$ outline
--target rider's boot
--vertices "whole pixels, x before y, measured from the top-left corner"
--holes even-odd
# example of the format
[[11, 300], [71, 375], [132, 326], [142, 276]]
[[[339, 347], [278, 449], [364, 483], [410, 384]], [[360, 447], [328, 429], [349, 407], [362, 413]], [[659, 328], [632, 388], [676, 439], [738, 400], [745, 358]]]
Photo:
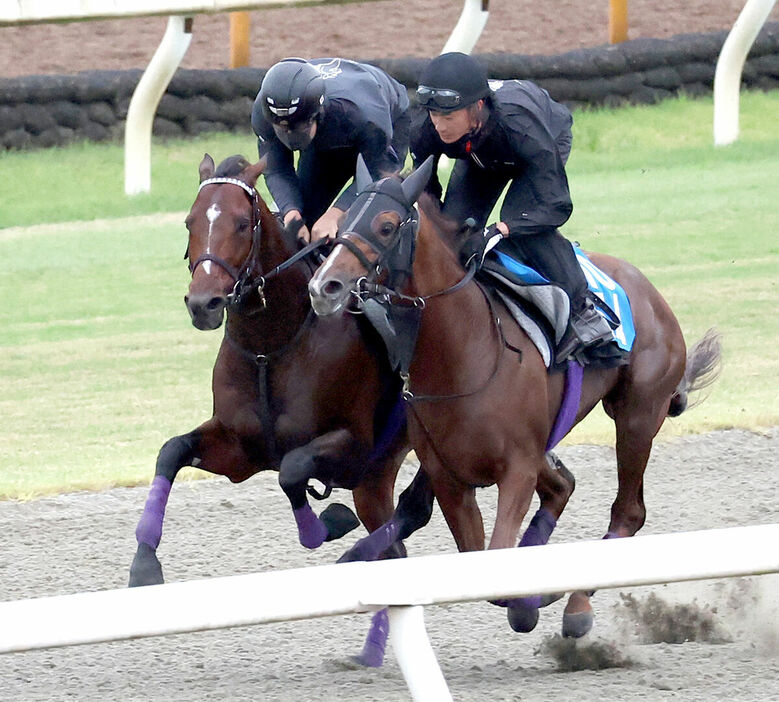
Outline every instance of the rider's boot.
[[562, 363], [577, 352], [590, 348], [596, 348], [613, 341], [612, 327], [597, 310], [590, 294], [585, 294], [572, 303], [572, 308], [567, 329], [557, 348], [556, 361]]

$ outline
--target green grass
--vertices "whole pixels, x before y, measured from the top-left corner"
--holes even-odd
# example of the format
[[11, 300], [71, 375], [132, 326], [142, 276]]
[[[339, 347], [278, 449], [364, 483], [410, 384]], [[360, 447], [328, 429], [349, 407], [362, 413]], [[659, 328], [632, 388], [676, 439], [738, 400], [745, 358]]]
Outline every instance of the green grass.
[[[150, 480], [158, 447], [170, 436], [190, 430], [211, 415], [210, 373], [221, 335], [192, 329], [182, 300], [189, 277], [182, 259], [186, 241], [182, 220], [195, 195], [198, 163], [206, 150], [218, 160], [233, 153], [256, 154], [250, 135], [214, 135], [192, 141], [153, 145], [153, 195], [128, 198], [123, 194], [123, 151], [119, 145], [83, 145], [32, 153], [1, 153], [0, 256], [4, 264], [0, 284], [0, 352], [3, 358], [0, 379], [0, 498], [25, 498], [56, 491], [146, 483]], [[711, 144], [711, 101], [674, 101], [653, 107], [576, 113], [574, 149], [568, 170], [576, 209], [564, 232], [587, 248], [626, 257], [645, 271], [673, 307], [690, 342], [714, 324], [724, 333], [725, 372], [704, 403], [665, 425], [663, 436], [734, 426], [755, 429], [779, 424], [776, 314], [779, 214], [775, 184], [779, 171], [779, 142], [774, 117], [779, 111], [779, 93], [743, 95], [741, 137], [735, 145], [715, 149]], [[611, 441], [611, 426], [598, 409], [567, 441]]]

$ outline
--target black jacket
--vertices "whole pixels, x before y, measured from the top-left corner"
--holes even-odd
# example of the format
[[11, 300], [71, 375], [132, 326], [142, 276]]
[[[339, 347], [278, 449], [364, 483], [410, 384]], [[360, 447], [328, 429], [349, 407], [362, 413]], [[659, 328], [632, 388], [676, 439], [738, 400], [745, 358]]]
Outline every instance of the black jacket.
[[[318, 68], [325, 81], [325, 100], [315, 136], [305, 151], [323, 152], [338, 149], [349, 149], [362, 155], [372, 175], [378, 179], [387, 172], [398, 170], [403, 165], [400, 159], [405, 159], [407, 144], [393, 146], [394, 125], [407, 111], [409, 104], [406, 88], [377, 67], [337, 58], [323, 58], [308, 61]], [[293, 154], [276, 136], [271, 125], [264, 117], [259, 101], [255, 100], [252, 112], [252, 126], [258, 137], [258, 149], [260, 158], [267, 156], [268, 160], [264, 173], [266, 182], [281, 214], [293, 209], [303, 210], [302, 198], [294, 167]], [[347, 209], [357, 194], [351, 185], [334, 203], [341, 209]]]
[[[501, 212], [501, 219], [506, 222], [512, 234], [542, 233], [560, 227], [571, 216], [572, 204], [564, 164], [570, 151], [572, 116], [567, 108], [551, 99], [548, 93], [530, 81], [490, 81], [493, 92], [489, 99], [490, 117], [477, 134], [452, 144], [442, 143], [426, 111], [412, 129], [411, 152], [416, 167], [432, 154], [437, 158], [442, 154], [458, 160], [447, 191], [444, 208], [460, 219], [473, 215], [477, 221], [484, 221], [506, 184], [511, 181]], [[428, 185], [428, 191], [440, 199], [443, 187], [435, 174]]]

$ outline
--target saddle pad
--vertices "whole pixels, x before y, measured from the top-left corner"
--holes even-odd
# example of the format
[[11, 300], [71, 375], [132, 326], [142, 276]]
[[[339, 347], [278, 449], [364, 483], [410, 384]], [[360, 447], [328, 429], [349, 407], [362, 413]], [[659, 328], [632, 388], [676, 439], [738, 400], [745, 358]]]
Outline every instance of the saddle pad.
[[[498, 272], [488, 266], [489, 258], [496, 260], [517, 280], [511, 287], [524, 298], [532, 302], [554, 327], [556, 340], [558, 343], [565, 330], [569, 312], [567, 305], [560, 300], [560, 294], [567, 300], [567, 295], [559, 288], [548, 281], [535, 270], [499, 251], [492, 251], [485, 261], [485, 270], [493, 276]], [[623, 288], [614, 280], [595, 265], [579, 247], [574, 246], [575, 254], [587, 281], [589, 289], [610, 309], [614, 312], [621, 324], [613, 331], [614, 340], [620, 348], [627, 351], [631, 350], [635, 337], [635, 331], [629, 299]], [[609, 322], [609, 314], [596, 305], [600, 314]], [[558, 291], [558, 295], [550, 294], [541, 294], [540, 290]], [[516, 282], [520, 282], [527, 287], [523, 292]]]
[[[619, 347], [626, 351], [631, 351], [635, 337], [635, 330], [630, 303], [627, 294], [620, 285], [596, 266], [579, 247], [573, 246], [576, 256], [587, 280], [589, 289], [599, 297], [615, 314], [620, 322], [619, 326], [613, 330], [614, 339]], [[607, 318], [603, 311], [599, 309], [600, 313]]]

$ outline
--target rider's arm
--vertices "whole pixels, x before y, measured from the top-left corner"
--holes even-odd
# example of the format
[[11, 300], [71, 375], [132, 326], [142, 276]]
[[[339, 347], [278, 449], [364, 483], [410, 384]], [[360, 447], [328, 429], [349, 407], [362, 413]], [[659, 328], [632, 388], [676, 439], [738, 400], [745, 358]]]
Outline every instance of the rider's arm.
[[507, 226], [511, 234], [532, 234], [546, 232], [562, 226], [571, 216], [572, 204], [565, 167], [556, 143], [548, 129], [536, 119], [524, 119], [520, 128], [512, 133], [511, 145], [516, 161], [521, 165], [506, 194], [501, 211], [501, 219]]
[[293, 153], [277, 138], [271, 126], [264, 118], [259, 111], [254, 111], [252, 115], [252, 125], [258, 138], [258, 151], [259, 157], [268, 159], [263, 173], [266, 183], [280, 213], [284, 216], [291, 210], [303, 211], [303, 202], [294, 165]]
[[[397, 171], [400, 166], [396, 159], [392, 159], [392, 154], [389, 137], [381, 128], [370, 122], [365, 122], [355, 128], [356, 138], [355, 146], [362, 157], [374, 180], [378, 180]], [[354, 180], [333, 203], [336, 208], [346, 211], [358, 195], [356, 184]]]

